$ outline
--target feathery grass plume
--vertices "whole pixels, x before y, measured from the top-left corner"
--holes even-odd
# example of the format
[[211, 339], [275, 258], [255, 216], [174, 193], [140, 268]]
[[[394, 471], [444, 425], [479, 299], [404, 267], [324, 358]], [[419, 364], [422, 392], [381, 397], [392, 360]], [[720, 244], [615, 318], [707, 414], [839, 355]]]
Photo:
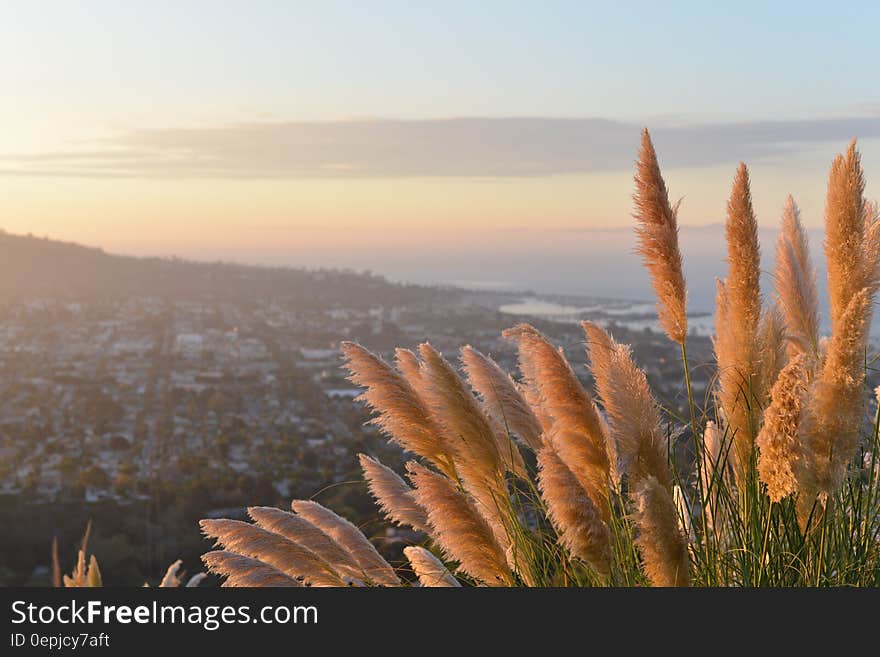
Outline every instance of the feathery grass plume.
[[640, 481], [634, 492], [633, 499], [635, 506], [634, 519], [639, 532], [635, 540], [638, 547], [645, 572], [653, 587], [689, 586], [690, 578], [687, 542], [679, 527], [678, 512], [668, 488], [662, 484], [652, 475], [648, 475]]
[[80, 543], [80, 547], [77, 554], [77, 563], [75, 568], [70, 575], [62, 575], [61, 580], [64, 587], [98, 587], [102, 586], [102, 578], [97, 560], [94, 555], [88, 556], [88, 544], [90, 539], [92, 528], [91, 518], [87, 523], [85, 531]]
[[344, 586], [345, 582], [325, 560], [310, 550], [280, 535], [243, 521], [220, 519], [202, 519], [200, 525], [205, 536], [215, 539], [215, 546], [267, 563], [293, 578], [300, 578], [308, 584], [315, 586]]
[[683, 586], [689, 583], [689, 565], [686, 540], [679, 530], [679, 519], [672, 493], [672, 484], [667, 459], [667, 435], [662, 431], [659, 409], [650, 391], [644, 371], [637, 367], [627, 346], [617, 344], [605, 330], [592, 322], [582, 322], [586, 334], [591, 367], [599, 395], [605, 409], [619, 457], [629, 478], [631, 497], [636, 508], [634, 517], [638, 533], [636, 540], [646, 575], [654, 586]]
[[402, 348], [395, 348], [395, 364], [398, 370], [416, 391], [419, 389], [421, 377], [420, 364], [418, 358], [411, 350]]
[[544, 440], [552, 440], [558, 454], [586, 490], [604, 518], [609, 515], [608, 484], [613, 456], [603, 421], [593, 401], [576, 376], [562, 353], [553, 346], [546, 337], [528, 324], [522, 324], [503, 332], [504, 337], [516, 341], [518, 345], [521, 363], [527, 363], [524, 372], [528, 378], [528, 384], [538, 390], [540, 409], [549, 422], [545, 429]]
[[792, 196], [788, 196], [783, 209], [780, 233], [776, 245], [774, 280], [778, 303], [783, 312], [790, 355], [805, 351], [815, 360], [818, 356], [819, 326], [818, 315], [818, 298], [816, 272], [811, 259], [807, 234], [801, 222], [799, 209]]
[[[757, 401], [763, 397], [757, 377], [757, 341], [762, 302], [759, 283], [760, 273], [760, 253], [756, 220], [752, 205], [748, 171], [742, 162], [737, 169], [727, 209], [726, 236], [728, 252], [728, 275], [724, 282], [725, 297], [723, 310], [720, 306], [716, 314], [716, 344], [724, 345], [722, 349], [716, 349], [719, 383], [719, 397], [728, 432], [733, 438], [735, 472], [738, 481], [742, 479], [750, 462], [760, 409]], [[718, 323], [722, 316], [725, 320], [723, 325]]]
[[864, 226], [865, 241], [864, 252], [865, 256], [864, 269], [865, 286], [869, 287], [874, 295], [880, 286], [880, 204], [872, 201], [866, 201], [864, 205]]
[[867, 284], [866, 278], [868, 266], [865, 260], [865, 203], [863, 195], [865, 183], [855, 139], [850, 144], [845, 155], [838, 155], [832, 163], [829, 178], [825, 214], [826, 241], [825, 246], [832, 332], [836, 331], [851, 299]]
[[540, 395], [539, 403], [554, 424], [562, 423], [568, 427], [579, 429], [601, 440], [601, 424], [598, 413], [589, 395], [580, 382], [562, 352], [552, 345], [547, 338], [533, 327], [527, 324], [520, 324], [504, 331], [503, 336], [517, 343], [521, 360], [525, 359], [529, 364], [529, 383], [536, 387]]
[[616, 489], [620, 488], [622, 473], [622, 467], [620, 463], [616, 443], [610, 427], [604, 413], [600, 413], [599, 416], [602, 434], [605, 440], [607, 457], [609, 461], [609, 476], [612, 487]]
[[634, 195], [635, 207], [634, 217], [637, 221], [638, 252], [650, 273], [653, 286], [658, 299], [657, 307], [660, 324], [669, 338], [676, 343], [683, 344], [687, 334], [686, 287], [682, 269], [682, 259], [678, 241], [677, 208], [670, 205], [667, 191], [648, 130], [643, 128], [635, 178], [636, 190]]
[[521, 479], [525, 479], [528, 477], [524, 461], [517, 442], [512, 434], [508, 425], [504, 424], [503, 420], [498, 419], [488, 413], [485, 405], [482, 405], [482, 409], [491, 429], [500, 455], [507, 471], [514, 473]]
[[827, 498], [842, 484], [847, 467], [858, 445], [863, 399], [863, 375], [864, 357], [870, 325], [873, 299], [877, 289], [877, 237], [874, 233], [875, 216], [863, 197], [865, 183], [859, 155], [852, 140], [846, 154], [835, 157], [830, 170], [825, 214], [826, 234], [825, 246], [832, 327], [820, 373], [810, 389], [803, 425], [803, 465], [796, 474], [799, 488], [798, 511], [802, 527], [806, 527], [817, 496], [824, 509]]
[[92, 554], [87, 558], [87, 552], [83, 549], [78, 550], [78, 557], [77, 566], [70, 576], [64, 574], [62, 578], [64, 587], [70, 588], [91, 587], [99, 587], [103, 586], [102, 577], [96, 557]]
[[803, 422], [802, 442], [804, 449], [798, 482], [804, 508], [811, 503], [816, 493], [831, 494], [842, 484], [848, 462], [854, 457], [858, 443], [864, 397], [863, 363], [870, 315], [871, 295], [868, 288], [863, 288], [852, 298], [843, 314], [839, 316], [828, 345], [824, 364], [816, 380], [810, 389]]
[[763, 406], [769, 403], [771, 390], [787, 361], [786, 346], [787, 335], [783, 315], [775, 304], [764, 310], [759, 327], [757, 338], [757, 356], [756, 389], [761, 392], [758, 401]]
[[740, 163], [735, 176], [731, 193], [728, 203], [728, 215], [726, 225], [726, 235], [728, 250], [729, 275], [726, 281], [730, 298], [732, 312], [747, 324], [742, 329], [744, 337], [749, 338], [755, 334], [761, 313], [761, 296], [759, 284], [760, 270], [760, 250], [757, 231], [757, 223], [752, 204], [748, 169], [744, 163]]
[[489, 586], [506, 586], [514, 584], [514, 576], [507, 564], [505, 549], [498, 542], [493, 528], [461, 490], [448, 478], [433, 472], [415, 462], [410, 462], [408, 466], [409, 476], [415, 487], [415, 494], [418, 502], [427, 512], [432, 537], [442, 549], [446, 558], [459, 562], [459, 570]]
[[77, 565], [69, 576], [65, 574], [63, 577], [63, 583], [65, 588], [83, 587], [87, 586], [86, 571], [86, 555], [84, 549], [79, 549], [77, 556]]
[[385, 586], [400, 586], [400, 581], [393, 569], [358, 528], [329, 509], [313, 501], [294, 500], [291, 507], [294, 511], [335, 541], [341, 547], [348, 552], [360, 568], [373, 583]]
[[165, 588], [176, 588], [181, 585], [181, 581], [179, 573], [183, 561], [179, 559], [169, 565], [158, 587]]
[[772, 389], [771, 402], [764, 412], [763, 425], [756, 440], [759, 449], [758, 470], [761, 481], [767, 485], [767, 494], [773, 502], [778, 502], [797, 491], [797, 481], [795, 475], [801, 455], [799, 432], [801, 414], [806, 392], [807, 380], [807, 355], [799, 352], [783, 369]]
[[349, 552], [341, 547], [334, 539], [303, 517], [274, 507], [253, 506], [247, 509], [248, 514], [258, 527], [279, 535], [311, 551], [329, 564], [334, 570], [345, 578], [359, 581], [365, 579], [365, 573]]
[[408, 560], [422, 587], [461, 587], [461, 583], [450, 573], [444, 564], [425, 548], [418, 546], [405, 547], [403, 551]]
[[455, 441], [454, 459], [460, 475], [465, 476], [465, 471], [470, 470], [488, 482], [503, 481], [504, 470], [510, 468], [500, 450], [491, 424], [474, 396], [449, 362], [427, 342], [418, 346], [422, 361], [422, 378], [424, 385], [420, 392], [434, 412], [438, 422]]
[[97, 559], [94, 554], [90, 556], [89, 567], [87, 573], [87, 581], [89, 587], [102, 587], [103, 585], [102, 575], [99, 568]]
[[525, 465], [503, 459], [493, 427], [475, 397], [455, 370], [433, 347], [425, 343], [419, 346], [422, 363], [422, 380], [424, 385], [420, 392], [434, 414], [436, 421], [455, 445], [454, 458], [455, 470], [464, 487], [476, 501], [478, 510], [489, 523], [499, 543], [505, 551], [511, 544], [510, 521], [515, 515], [512, 510], [504, 471], [510, 470], [521, 476], [525, 476]]
[[185, 586], [187, 588], [192, 588], [199, 587], [203, 581], [207, 578], [207, 573], [203, 572], [199, 572], [190, 577]]
[[[620, 454], [615, 440], [615, 436], [608, 422], [606, 415], [597, 411], [606, 448], [607, 457], [610, 465], [609, 472], [612, 483], [616, 486], [620, 485], [623, 466], [620, 460]], [[598, 342], [591, 346], [587, 337], [587, 356], [590, 362], [591, 375], [595, 368], [609, 367], [609, 360], [614, 352], [614, 346], [607, 332], [595, 332], [593, 338]]]
[[606, 469], [607, 454], [603, 451], [599, 451], [595, 443], [585, 438], [585, 433], [571, 430], [560, 424], [554, 427], [546, 436], [547, 443], [552, 446], [556, 455], [566, 464], [579, 484], [587, 492], [604, 522], [610, 521], [611, 510], [609, 500], [610, 468]]
[[588, 352], [598, 394], [603, 404], [620, 461], [633, 484], [649, 476], [655, 477], [667, 490], [671, 490], [671, 481], [667, 459], [667, 437], [662, 428], [659, 409], [650, 391], [644, 371], [635, 365], [629, 347], [616, 343], [604, 329], [592, 322], [581, 322], [587, 338]]
[[607, 525], [603, 521], [598, 508], [570, 470], [556, 452], [552, 445], [545, 445], [538, 453], [538, 484], [542, 498], [547, 506], [548, 515], [562, 545], [574, 556], [584, 561], [603, 578], [610, 577], [611, 547], [611, 536]]
[[295, 579], [289, 577], [279, 570], [261, 561], [243, 556], [230, 551], [218, 550], [203, 554], [202, 559], [209, 571], [218, 575], [225, 577], [223, 587], [301, 587], [301, 583]]
[[731, 378], [738, 380], [737, 376], [729, 377], [730, 363], [735, 361], [737, 349], [736, 338], [733, 333], [730, 321], [730, 302], [726, 282], [722, 280], [716, 279], [716, 294], [714, 323], [715, 331], [711, 339], [717, 367], [716, 384], [712, 392], [717, 418], [720, 423], [719, 434], [726, 446], [724, 460], [738, 480], [742, 474], [738, 465], [738, 456], [733, 439], [734, 431], [724, 406], [722, 371], [728, 372], [728, 383]]
[[705, 499], [705, 511], [707, 526], [711, 529], [718, 528], [722, 523], [723, 510], [719, 505], [719, 488], [725, 484], [728, 469], [722, 443], [722, 435], [713, 421], [707, 421], [702, 437], [701, 464], [700, 473], [702, 494]]
[[430, 461], [446, 474], [454, 475], [453, 456], [441, 433], [433, 420], [430, 412], [409, 381], [378, 357], [357, 344], [345, 342], [341, 346], [346, 361], [345, 366], [351, 374], [350, 380], [357, 385], [365, 387], [365, 391], [358, 399], [366, 402], [379, 415], [372, 421], [393, 440], [404, 448]]
[[416, 502], [414, 492], [410, 486], [395, 472], [377, 460], [363, 454], [359, 454], [359, 460], [370, 491], [382, 511], [388, 519], [399, 525], [409, 526], [418, 531], [427, 531], [427, 514]]
[[543, 432], [549, 431], [552, 426], [553, 419], [543, 406], [538, 382], [540, 377], [537, 370], [537, 366], [532, 354], [524, 348], [523, 343], [519, 340], [521, 331], [527, 328], [535, 331], [525, 323], [502, 332], [504, 338], [517, 344], [518, 364], [522, 379], [518, 386], [524, 399], [535, 415], [538, 420]]
[[730, 328], [730, 308], [729, 297], [726, 282], [721, 279], [716, 279], [715, 313], [714, 320], [715, 332], [711, 339], [717, 363], [720, 371], [721, 363], [727, 363], [732, 360], [735, 349], [734, 337]]
[[542, 445], [541, 435], [542, 429], [539, 421], [510, 376], [498, 366], [496, 362], [470, 346], [464, 346], [461, 351], [461, 359], [469, 384], [482, 398], [486, 412], [503, 426], [508, 427], [536, 452]]

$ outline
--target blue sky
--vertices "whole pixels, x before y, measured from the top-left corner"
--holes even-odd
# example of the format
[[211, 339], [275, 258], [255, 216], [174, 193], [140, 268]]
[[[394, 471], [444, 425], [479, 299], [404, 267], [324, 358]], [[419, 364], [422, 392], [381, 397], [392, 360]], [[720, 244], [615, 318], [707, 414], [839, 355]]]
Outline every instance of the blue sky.
[[878, 3], [760, 2], [720, 3], [494, 2], [470, 2], [300, 2], [4, 2], [0, 27], [0, 68], [9, 93], [13, 85], [27, 97], [92, 108], [108, 117], [130, 107], [143, 117], [151, 100], [159, 118], [168, 115], [167, 102], [176, 101], [179, 120], [218, 117], [274, 116], [286, 119], [319, 119], [373, 116], [408, 118], [463, 116], [568, 116], [642, 120], [656, 116], [684, 119], [748, 119], [876, 111], [880, 96], [876, 80]]

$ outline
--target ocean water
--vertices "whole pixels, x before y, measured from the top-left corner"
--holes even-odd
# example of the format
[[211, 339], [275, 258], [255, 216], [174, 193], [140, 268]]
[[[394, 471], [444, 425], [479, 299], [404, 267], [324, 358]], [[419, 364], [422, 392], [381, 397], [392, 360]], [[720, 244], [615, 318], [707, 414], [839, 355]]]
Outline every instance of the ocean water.
[[[599, 312], [614, 316], [649, 315], [650, 319], [627, 319], [624, 323], [633, 328], [657, 328], [653, 292], [647, 272], [634, 251], [634, 239], [630, 230], [588, 231], [570, 236], [567, 241], [547, 250], [536, 249], [507, 258], [498, 253], [486, 254], [477, 271], [471, 270], [466, 262], [460, 262], [455, 270], [457, 277], [444, 279], [432, 273], [428, 264], [417, 276], [423, 282], [442, 282], [473, 288], [526, 291], [517, 302], [501, 307], [504, 312], [573, 321]], [[701, 335], [712, 334], [716, 281], [726, 275], [726, 247], [721, 224], [695, 228], [682, 227], [680, 235], [688, 293], [689, 329]], [[821, 331], [825, 334], [829, 331], [826, 274], [822, 252], [822, 231], [811, 231], [810, 238], [819, 291]], [[761, 285], [767, 302], [772, 298], [774, 247], [778, 231], [761, 229], [762, 267]], [[568, 305], [548, 297], [553, 295], [570, 295], [609, 300], [585, 305]], [[870, 333], [874, 342], [880, 342], [880, 319], [876, 312]]]
[[[563, 322], [574, 322], [594, 317], [598, 314], [611, 318], [607, 323], [614, 322], [635, 330], [648, 328], [659, 331], [659, 324], [656, 318], [656, 309], [654, 303], [616, 301], [598, 302], [583, 306], [564, 304], [539, 297], [529, 296], [514, 302], [501, 305], [499, 309], [502, 313], [529, 316]], [[689, 316], [689, 332], [707, 337], [713, 333], [714, 319], [711, 314], [703, 313]]]
[[[647, 328], [661, 332], [654, 305], [641, 302], [623, 302], [615, 300], [584, 305], [574, 305], [564, 304], [538, 296], [526, 296], [515, 302], [500, 305], [499, 310], [503, 313], [514, 315], [527, 316], [562, 322], [577, 322], [584, 319], [593, 319], [598, 313], [606, 318], [604, 323], [617, 323], [634, 330]], [[688, 322], [688, 333], [704, 336], [711, 336], [714, 331], [714, 315], [708, 312], [689, 313]], [[876, 310], [870, 333], [871, 342], [876, 346], [880, 345], [880, 318]], [[823, 334], [828, 334], [830, 330], [827, 319], [827, 312], [820, 319], [822, 324], [820, 329]]]
[[[430, 284], [446, 284], [478, 289], [533, 292], [539, 295], [572, 295], [594, 298], [620, 299], [653, 303], [653, 293], [647, 273], [635, 251], [636, 243], [632, 228], [601, 230], [550, 231], [526, 235], [485, 237], [459, 246], [439, 246], [429, 249], [380, 251], [367, 268], [394, 280]], [[727, 267], [723, 225], [715, 224], [701, 227], [681, 227], [680, 238], [689, 297], [689, 310], [696, 312], [711, 312], [714, 306], [716, 279], [725, 275]], [[763, 254], [764, 289], [772, 288], [773, 245], [778, 233], [774, 230], [762, 230], [760, 234]], [[815, 236], [813, 247], [817, 255], [821, 245], [821, 236]], [[820, 284], [824, 274], [820, 270]]]
[[[654, 295], [647, 273], [635, 251], [636, 241], [632, 227], [613, 229], [475, 231], [461, 236], [437, 226], [433, 231], [405, 233], [397, 241], [377, 236], [368, 243], [352, 247], [339, 243], [326, 250], [308, 249], [281, 252], [275, 260], [261, 259], [269, 264], [296, 264], [302, 266], [351, 268], [360, 271], [369, 270], [395, 281], [435, 285], [453, 285], [466, 288], [513, 292], [532, 306], [530, 313], [564, 315], [558, 308], [534, 308], [537, 303], [559, 303], [552, 295], [614, 300], [653, 305]], [[717, 279], [726, 276], [726, 249], [723, 224], [718, 223], [702, 226], [681, 226], [680, 237], [688, 295], [688, 306], [692, 326], [700, 332], [709, 331], [711, 322], [698, 316], [712, 315]], [[772, 273], [777, 229], [767, 228], [759, 231], [762, 253], [762, 286], [766, 298], [770, 298], [773, 286]], [[809, 232], [814, 262], [817, 267], [821, 315], [827, 318], [827, 299], [821, 229]], [[880, 322], [875, 317], [871, 335], [880, 336]]]

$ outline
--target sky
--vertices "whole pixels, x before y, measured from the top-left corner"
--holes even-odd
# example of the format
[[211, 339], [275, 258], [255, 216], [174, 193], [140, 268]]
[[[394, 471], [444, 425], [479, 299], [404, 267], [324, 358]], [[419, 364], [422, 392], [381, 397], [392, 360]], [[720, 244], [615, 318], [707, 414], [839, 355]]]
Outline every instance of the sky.
[[880, 156], [880, 87], [877, 83], [879, 3], [830, 3], [468, 2], [12, 2], [0, 4], [0, 228], [96, 245], [114, 252], [310, 266], [347, 266], [425, 282], [530, 283], [553, 292], [608, 288], [592, 261], [612, 250], [631, 251], [632, 170], [641, 126], [650, 127], [671, 194], [682, 199], [680, 221], [685, 227], [722, 223], [731, 178], [740, 159], [749, 163], [759, 223], [772, 228], [788, 192], [798, 199], [808, 226], [821, 227], [827, 165], [852, 137], [859, 137], [871, 197], [879, 196]]

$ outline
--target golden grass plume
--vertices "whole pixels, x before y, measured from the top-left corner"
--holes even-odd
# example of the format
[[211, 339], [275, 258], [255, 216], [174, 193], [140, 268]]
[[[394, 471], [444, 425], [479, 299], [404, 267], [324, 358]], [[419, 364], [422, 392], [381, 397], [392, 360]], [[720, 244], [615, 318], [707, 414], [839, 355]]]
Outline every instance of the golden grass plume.
[[723, 411], [725, 427], [733, 442], [734, 470], [739, 481], [743, 479], [750, 462], [760, 414], [759, 400], [764, 398], [758, 371], [758, 335], [762, 309], [760, 285], [760, 248], [758, 238], [757, 222], [753, 208], [747, 167], [742, 162], [736, 172], [727, 208], [726, 232], [728, 272], [719, 295], [716, 317], [716, 359], [718, 367], [719, 389], [718, 397]]
[[798, 469], [801, 456], [800, 431], [801, 416], [807, 387], [807, 356], [803, 353], [798, 353], [782, 370], [771, 391], [771, 402], [764, 412], [763, 425], [756, 440], [759, 449], [758, 470], [761, 481], [767, 485], [767, 493], [772, 501], [778, 502], [797, 491], [797, 481], [795, 475]]
[[538, 453], [538, 464], [539, 468], [538, 483], [542, 498], [547, 505], [548, 515], [559, 537], [559, 541], [574, 556], [584, 561], [601, 576], [607, 578], [610, 574], [611, 548], [611, 534], [599, 510], [590, 497], [551, 445], [545, 445]]
[[461, 583], [453, 576], [442, 562], [425, 548], [418, 546], [409, 546], [404, 549], [404, 553], [418, 579], [421, 586], [426, 587], [460, 587]]
[[633, 495], [635, 506], [634, 516], [638, 534], [635, 540], [640, 552], [646, 575], [653, 586], [662, 587], [687, 586], [690, 581], [687, 542], [680, 529], [678, 513], [670, 491], [653, 476], [649, 475], [640, 481]]
[[592, 372], [595, 379], [597, 392], [604, 408], [617, 454], [624, 471], [634, 483], [652, 475], [668, 490], [671, 482], [667, 460], [667, 436], [662, 427], [659, 408], [650, 391], [645, 373], [634, 363], [630, 349], [625, 345], [618, 344], [603, 328], [592, 322], [583, 322]]
[[462, 572], [489, 586], [504, 586], [514, 583], [514, 577], [507, 564], [505, 551], [497, 541], [495, 532], [486, 520], [464, 493], [447, 478], [412, 461], [408, 466], [410, 478], [415, 488], [417, 501], [427, 512], [432, 536], [440, 546], [447, 558], [458, 562]]
[[360, 453], [359, 460], [370, 491], [380, 508], [388, 519], [400, 525], [409, 526], [418, 531], [425, 531], [427, 527], [427, 515], [423, 508], [416, 502], [414, 491], [399, 475], [376, 459]]
[[776, 246], [774, 280], [778, 303], [783, 312], [789, 352], [793, 354], [801, 352], [807, 353], [815, 359], [818, 355], [819, 331], [819, 311], [816, 272], [810, 256], [808, 237], [801, 221], [799, 208], [790, 194], [784, 206], [779, 237]]
[[261, 561], [247, 557], [236, 553], [223, 550], [214, 550], [203, 555], [202, 559], [209, 571], [225, 578], [222, 586], [227, 587], [302, 587], [301, 583], [297, 580], [288, 576], [281, 571]]
[[375, 584], [383, 586], [400, 586], [400, 581], [392, 568], [360, 530], [347, 520], [329, 509], [314, 501], [294, 500], [291, 505], [294, 511], [335, 541], [342, 548], [349, 553], [364, 574]]
[[247, 509], [248, 514], [258, 527], [279, 535], [317, 555], [345, 580], [362, 580], [367, 578], [363, 569], [348, 550], [343, 549], [336, 541], [301, 515], [291, 513], [274, 507], [252, 506]]
[[350, 371], [350, 380], [365, 389], [361, 397], [378, 414], [373, 423], [404, 448], [429, 460], [446, 473], [454, 472], [451, 450], [422, 400], [409, 381], [378, 357], [356, 343], [345, 342], [341, 346], [345, 360], [345, 367]]
[[539, 421], [516, 384], [507, 373], [502, 370], [494, 360], [470, 346], [464, 346], [461, 351], [461, 359], [469, 384], [481, 397], [488, 415], [503, 427], [510, 429], [534, 451], [540, 450], [542, 429]]
[[648, 130], [644, 128], [641, 138], [641, 145], [637, 162], [635, 179], [636, 191], [634, 195], [635, 209], [634, 216], [637, 222], [636, 233], [638, 241], [638, 251], [651, 276], [651, 281], [657, 296], [658, 317], [661, 327], [672, 341], [683, 344], [687, 334], [686, 288], [678, 239], [677, 208], [670, 205], [667, 191]]
[[336, 571], [322, 558], [310, 550], [280, 535], [243, 521], [219, 519], [207, 519], [200, 522], [203, 533], [208, 537], [215, 539], [215, 545], [225, 550], [264, 562], [294, 579], [300, 579], [313, 586], [342, 586], [346, 584]]

